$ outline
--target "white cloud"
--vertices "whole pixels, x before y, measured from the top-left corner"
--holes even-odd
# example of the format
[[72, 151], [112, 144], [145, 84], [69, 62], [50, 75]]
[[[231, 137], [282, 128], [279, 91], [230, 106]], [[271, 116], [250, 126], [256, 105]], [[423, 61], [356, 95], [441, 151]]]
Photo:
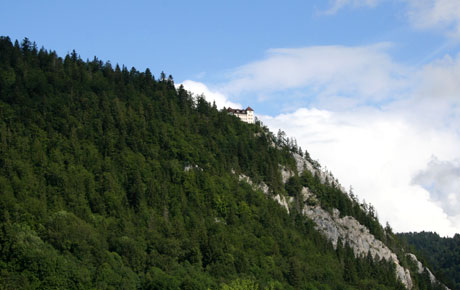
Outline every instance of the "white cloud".
[[347, 6], [360, 7], [375, 7], [382, 0], [334, 0], [331, 5], [329, 9], [324, 13], [327, 14], [334, 14], [338, 12], [341, 9]]
[[408, 16], [412, 23], [417, 27], [426, 29], [427, 28], [438, 28], [446, 31], [448, 35], [456, 38], [460, 38], [460, 1], [456, 0], [405, 0], [409, 4]]
[[[289, 135], [297, 138], [299, 144], [333, 172], [345, 186], [353, 185], [357, 194], [374, 204], [383, 220], [388, 220], [397, 231], [414, 231], [429, 230], [436, 231], [443, 235], [451, 235], [460, 232], [460, 212], [446, 206], [448, 202], [460, 202], [460, 191], [449, 190], [446, 194], [446, 188], [429, 188], [420, 181], [420, 172], [424, 169], [434, 155], [451, 162], [460, 157], [460, 84], [460, 55], [454, 58], [447, 56], [418, 69], [414, 68], [405, 68], [396, 80], [390, 72], [402, 67], [392, 61], [382, 50], [380, 59], [386, 60], [383, 70], [380, 61], [371, 62], [368, 69], [364, 69], [359, 65], [347, 67], [349, 76], [343, 76], [356, 87], [357, 96], [338, 106], [330, 106], [331, 102], [343, 102], [343, 98], [325, 92], [331, 89], [320, 84], [329, 84], [334, 87], [333, 92], [340, 93], [347, 89], [337, 78], [336, 73], [319, 73], [320, 77], [311, 77], [310, 86], [319, 86], [318, 95], [313, 103], [322, 109], [300, 108], [291, 113], [274, 116], [261, 116], [262, 121], [275, 131], [281, 128]], [[381, 91], [381, 95], [367, 94], [365, 89], [370, 81], [366, 76], [359, 78], [366, 71], [381, 70], [386, 87]], [[355, 99], [376, 100], [382, 109], [377, 109], [373, 106], [364, 106]], [[328, 60], [326, 56], [316, 56], [319, 62]], [[397, 98], [393, 98], [394, 91], [402, 94]], [[418, 183], [412, 182], [415, 176], [419, 176]], [[430, 172], [433, 179], [441, 177]], [[282, 72], [289, 74], [289, 66]], [[297, 71], [297, 66], [293, 65], [293, 72]]]
[[[449, 36], [456, 39], [460, 38], [460, 1], [456, 0], [399, 0], [399, 2], [406, 3], [408, 7], [405, 7], [409, 21], [415, 27], [422, 29], [438, 29], [444, 32]], [[340, 10], [348, 6], [355, 7], [370, 7], [372, 8], [385, 1], [383, 0], [333, 0], [329, 9], [324, 12], [324, 14], [334, 15]]]
[[426, 168], [417, 174], [413, 179], [413, 184], [418, 184], [430, 192], [430, 197], [440, 205], [446, 213], [447, 213], [451, 216], [455, 216], [460, 215], [460, 160], [448, 161], [442, 161], [433, 156]]
[[[452, 182], [447, 186], [449, 190], [440, 187], [430, 188], [421, 182], [421, 173], [434, 155], [451, 162], [460, 157], [460, 83], [460, 55], [454, 58], [447, 56], [418, 69], [414, 68], [405, 68], [396, 80], [390, 72], [402, 68], [381, 51], [379, 59], [383, 59], [386, 66], [381, 67], [382, 61], [374, 61], [365, 69], [359, 65], [347, 67], [349, 76], [343, 76], [348, 82], [352, 82], [358, 95], [344, 105], [331, 106], [330, 102], [343, 101], [343, 98], [324, 92], [330, 90], [325, 84], [335, 87], [333, 93], [340, 93], [347, 89], [338, 79], [337, 74], [319, 72], [319, 77], [309, 78], [310, 86], [319, 86], [318, 95], [313, 103], [323, 109], [313, 109], [301, 108], [291, 113], [274, 116], [261, 116], [262, 121], [275, 131], [281, 128], [289, 135], [297, 138], [298, 143], [332, 171], [346, 186], [353, 185], [356, 193], [375, 205], [383, 220], [388, 220], [397, 231], [414, 231], [429, 230], [436, 231], [443, 235], [451, 235], [460, 232], [460, 211], [455, 211], [446, 204], [460, 201], [460, 191], [451, 190], [456, 185]], [[387, 88], [381, 90], [381, 95], [368, 94], [366, 88], [373, 78], [361, 77], [366, 71], [381, 70], [379, 81], [385, 79]], [[367, 100], [381, 100], [376, 102], [383, 109], [377, 109], [373, 106], [364, 106], [359, 102], [352, 102], [363, 98]], [[429, 176], [441, 183], [441, 176], [429, 171], [424, 176]], [[318, 62], [327, 61], [326, 56], [317, 55]], [[402, 93], [397, 99], [391, 95], [395, 92]], [[283, 73], [288, 74], [290, 66], [286, 65]], [[413, 183], [414, 176], [418, 176], [417, 183]], [[293, 65], [293, 72], [297, 71], [297, 65]], [[339, 64], [338, 72], [344, 68]]]
[[416, 94], [420, 97], [427, 98], [437, 97], [449, 102], [460, 102], [460, 53], [455, 59], [448, 55], [425, 66], [418, 74], [419, 90]]
[[409, 118], [414, 122], [418, 123], [421, 129], [425, 127], [443, 129], [448, 129], [454, 134], [460, 135], [460, 81], [460, 54], [454, 58], [448, 55], [424, 66], [413, 74], [409, 83], [410, 97], [391, 103], [388, 107]]
[[[368, 108], [363, 108], [349, 112], [336, 112], [325, 110], [301, 108], [291, 114], [281, 114], [274, 117], [260, 116], [263, 122], [275, 131], [281, 128], [290, 136], [296, 137], [300, 145], [308, 150], [313, 158], [318, 158], [322, 165], [327, 167], [346, 187], [352, 185], [359, 196], [374, 204], [382, 221], [388, 220], [396, 231], [411, 231], [432, 230], [444, 235], [452, 235], [460, 230], [460, 219], [456, 219], [452, 212], [446, 212], [437, 200], [430, 198], [430, 193], [424, 188], [410, 181], [427, 164], [433, 153], [438, 153], [447, 158], [458, 158], [459, 139], [452, 137], [450, 133], [427, 129], [421, 131], [416, 124], [412, 124], [402, 116], [396, 113]], [[452, 199], [460, 199], [460, 192], [458, 192]]]
[[346, 46], [318, 46], [289, 49], [273, 49], [268, 51], [268, 55], [265, 59], [248, 64], [239, 68], [231, 75], [232, 80], [221, 90], [231, 95], [246, 92], [256, 92], [260, 93], [286, 90], [287, 89], [302, 88], [314, 95], [319, 95], [323, 97], [352, 97], [356, 100], [358, 96], [360, 101], [377, 100], [387, 96], [391, 93], [395, 95], [398, 90], [403, 87], [405, 81], [403, 76], [407, 75], [405, 67], [394, 62], [386, 52], [390, 46], [387, 42], [374, 45], [350, 47]]
[[240, 104], [229, 101], [227, 97], [223, 94], [217, 91], [211, 90], [203, 83], [190, 80], [185, 80], [182, 84], [186, 90], [190, 91], [195, 95], [204, 95], [205, 99], [209, 102], [215, 102], [217, 107], [219, 108], [228, 107], [239, 108], [243, 107]]
[[[460, 202], [460, 191], [451, 190], [456, 184], [451, 182], [447, 189], [438, 185], [433, 189], [422, 182], [422, 177], [429, 177], [436, 184], [442, 184], [441, 176], [434, 171], [435, 166], [430, 162], [433, 155], [453, 165], [460, 159], [460, 75], [460, 55], [454, 57], [446, 56], [422, 67], [410, 67], [399, 64], [390, 57], [387, 43], [367, 46], [350, 47], [340, 46], [320, 46], [292, 49], [275, 49], [270, 51], [266, 59], [237, 68], [228, 83], [221, 85], [219, 91], [224, 93], [209, 92], [225, 102], [229, 102], [225, 95], [248, 93], [254, 96], [252, 101], [256, 101], [258, 95], [265, 103], [275, 103], [278, 108], [292, 107], [287, 113], [270, 116], [257, 116], [275, 132], [281, 127], [290, 137], [295, 137], [302, 148], [306, 149], [335, 175], [347, 187], [351, 184], [358, 195], [375, 205], [382, 221], [389, 221], [396, 231], [416, 231], [427, 230], [436, 231], [442, 235], [452, 235], [460, 232], [460, 212], [448, 207], [447, 203]], [[309, 96], [309, 108], [302, 108], [296, 101]], [[288, 96], [292, 91], [299, 96], [273, 99], [278, 91]], [[196, 87], [205, 89], [191, 91], [207, 93], [203, 84], [191, 82]]]
[[[405, 67], [391, 60], [385, 45], [379, 44], [374, 46], [354, 47], [332, 46], [272, 50], [267, 59], [237, 69], [236, 78], [230, 81], [230, 86], [237, 91], [269, 92], [279, 90], [301, 89], [316, 92], [311, 104], [322, 109], [300, 108], [291, 113], [260, 117], [274, 132], [282, 128], [289, 135], [297, 138], [299, 144], [333, 172], [346, 186], [353, 185], [359, 195], [374, 204], [383, 220], [388, 220], [397, 231], [434, 230], [445, 236], [460, 232], [460, 215], [448, 209], [426, 188], [412, 182], [413, 178], [423, 170], [433, 154], [445, 160], [460, 158], [460, 86], [460, 55], [454, 58], [447, 56], [420, 68]], [[447, 193], [445, 200], [455, 201], [460, 199], [460, 191]], [[281, 106], [293, 100], [278, 100]], [[382, 108], [376, 110], [375, 104]]]

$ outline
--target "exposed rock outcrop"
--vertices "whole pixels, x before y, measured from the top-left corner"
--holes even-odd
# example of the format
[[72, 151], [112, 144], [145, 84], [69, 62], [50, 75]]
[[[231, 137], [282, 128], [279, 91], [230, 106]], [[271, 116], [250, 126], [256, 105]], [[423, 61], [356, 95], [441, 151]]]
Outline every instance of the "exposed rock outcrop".
[[[421, 274], [426, 270], [430, 279], [431, 283], [438, 283], [438, 282], [436, 278], [431, 271], [420, 262], [414, 254], [410, 253], [408, 253], [407, 256], [410, 257], [412, 261], [416, 264], [418, 273]], [[445, 287], [445, 289], [449, 289], [450, 288]]]
[[[340, 213], [338, 209], [334, 209], [331, 214], [320, 207], [316, 197], [308, 188], [303, 187], [301, 192], [302, 204], [303, 204], [302, 213], [312, 219], [315, 224], [315, 228], [324, 234], [332, 243], [336, 249], [339, 238], [345, 243], [348, 243], [353, 250], [355, 256], [364, 256], [370, 253], [374, 258], [392, 261], [396, 267], [396, 277], [409, 289], [413, 289], [413, 283], [409, 270], [401, 266], [396, 254], [391, 251], [384, 243], [377, 239], [369, 232], [368, 228], [360, 224], [357, 220], [350, 216], [340, 217]], [[296, 162], [297, 171], [299, 174], [306, 170], [318, 175], [322, 183], [329, 183], [333, 184], [348, 196], [347, 192], [329, 172], [316, 168], [308, 161], [298, 154], [294, 153], [293, 156]], [[281, 166], [281, 174], [284, 183], [295, 174]], [[274, 199], [289, 211], [288, 207], [294, 203], [290, 202], [277, 195]]]
[[[389, 249], [383, 242], [377, 239], [370, 233], [368, 228], [361, 224], [354, 218], [350, 216], [340, 217], [340, 213], [338, 209], [333, 209], [331, 213], [321, 208], [317, 197], [306, 186], [301, 189], [300, 200], [295, 200], [294, 197], [287, 197], [281, 194], [271, 194], [271, 190], [264, 182], [255, 183], [247, 176], [243, 174], [238, 174], [239, 181], [244, 181], [251, 185], [255, 190], [259, 190], [279, 203], [289, 214], [292, 209], [296, 208], [313, 221], [316, 229], [325, 235], [331, 242], [336, 249], [339, 239], [351, 247], [356, 257], [368, 256], [369, 252], [374, 259], [383, 259], [393, 262], [395, 265], [396, 278], [404, 284], [407, 289], [412, 289], [414, 286], [410, 271], [402, 266], [396, 254]], [[316, 168], [309, 162], [297, 154], [292, 154], [296, 161], [296, 169], [299, 174], [306, 169], [319, 176], [322, 183], [328, 182], [339, 188], [342, 192], [348, 196], [346, 191], [330, 173]], [[412, 254], [407, 254], [416, 264], [418, 274], [423, 273], [426, 269], [432, 283], [439, 283], [434, 275]], [[280, 167], [282, 180], [285, 184], [296, 173], [284, 167]]]
[[373, 236], [366, 227], [362, 225], [353, 217], [347, 216], [341, 218], [339, 210], [335, 209], [331, 214], [318, 206], [313, 206], [305, 205], [302, 211], [302, 213], [314, 221], [316, 229], [323, 233], [332, 243], [336, 249], [339, 238], [345, 243], [348, 243], [353, 250], [355, 256], [366, 256], [369, 252], [374, 258], [392, 261], [396, 266], [396, 274], [398, 278], [408, 289], [412, 289], [413, 285], [409, 270], [402, 267], [396, 255], [384, 244]]
[[328, 182], [332, 184], [338, 188], [345, 194], [347, 194], [346, 190], [338, 181], [332, 174], [331, 172], [327, 171], [323, 171], [319, 168], [315, 168], [312, 163], [305, 159], [300, 155], [296, 153], [291, 154], [295, 160], [296, 164], [297, 171], [300, 175], [303, 171], [307, 170], [311, 172], [313, 174], [317, 174], [320, 179], [321, 183], [325, 183]]
[[[253, 189], [262, 191], [265, 195], [269, 196], [270, 190], [268, 186], [263, 182], [261, 182], [257, 184], [252, 181], [249, 177], [243, 174], [238, 174], [238, 179], [247, 183], [252, 186]], [[278, 194], [274, 196], [273, 195], [273, 199], [279, 203], [282, 207], [286, 209], [289, 214], [290, 212], [290, 205], [288, 205], [292, 203], [293, 198], [291, 197], [286, 198], [285, 196]], [[232, 171], [233, 174], [236, 174], [236, 172]]]
[[[252, 186], [253, 189], [262, 191], [265, 195], [269, 195], [270, 191], [270, 189], [267, 184], [266, 184], [263, 182], [258, 183], [254, 183], [249, 177], [243, 174], [239, 174], [238, 177], [239, 180], [247, 183]], [[233, 169], [231, 173], [236, 174], [236, 173]]]
[[298, 173], [300, 173], [304, 171], [304, 170], [308, 170], [311, 172], [315, 172], [316, 170], [311, 163], [306, 160], [300, 155], [296, 153], [293, 153], [293, 157], [295, 160]]
[[286, 183], [289, 179], [290, 178], [293, 176], [294, 176], [294, 172], [291, 171], [284, 167], [281, 167], [281, 175], [283, 183]]
[[191, 170], [196, 170], [203, 171], [203, 169], [199, 167], [199, 166], [195, 164], [196, 165], [188, 165], [184, 167], [184, 171], [187, 172]]
[[286, 209], [289, 214], [290, 212], [290, 207], [287, 199], [283, 196], [278, 194], [279, 195], [274, 196], [273, 199], [279, 203], [282, 207]]

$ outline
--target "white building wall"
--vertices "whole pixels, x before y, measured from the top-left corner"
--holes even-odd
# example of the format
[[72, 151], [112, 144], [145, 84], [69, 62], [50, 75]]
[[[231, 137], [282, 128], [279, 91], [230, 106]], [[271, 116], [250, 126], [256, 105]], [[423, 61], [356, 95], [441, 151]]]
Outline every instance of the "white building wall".
[[254, 112], [250, 110], [247, 110], [246, 113], [242, 113], [232, 112], [231, 113], [239, 118], [243, 121], [250, 124], [254, 124], [255, 122]]
[[246, 120], [247, 123], [253, 124], [255, 123], [254, 116], [254, 112], [252, 111], [247, 111]]

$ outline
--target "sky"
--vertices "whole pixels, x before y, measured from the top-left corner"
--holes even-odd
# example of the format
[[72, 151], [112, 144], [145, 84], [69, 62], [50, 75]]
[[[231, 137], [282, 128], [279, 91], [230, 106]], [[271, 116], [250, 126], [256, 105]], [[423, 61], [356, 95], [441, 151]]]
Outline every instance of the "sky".
[[252, 107], [260, 120], [274, 132], [282, 129], [327, 170], [332, 172], [347, 189], [351, 186], [360, 199], [373, 204], [382, 223], [389, 222], [395, 232], [434, 231], [443, 236], [451, 236], [460, 230], [460, 0], [343, 0], [279, 1], [270, 0], [234, 1], [181, 1], [167, 0], [145, 1], [12, 1], [0, 0], [0, 35], [20, 40], [27, 37], [39, 46], [54, 50], [61, 56], [74, 50], [85, 60], [94, 57], [143, 71], [148, 67], [157, 76], [163, 71], [173, 75], [176, 84], [182, 84], [195, 94], [204, 94], [209, 101], [215, 101], [219, 107]]

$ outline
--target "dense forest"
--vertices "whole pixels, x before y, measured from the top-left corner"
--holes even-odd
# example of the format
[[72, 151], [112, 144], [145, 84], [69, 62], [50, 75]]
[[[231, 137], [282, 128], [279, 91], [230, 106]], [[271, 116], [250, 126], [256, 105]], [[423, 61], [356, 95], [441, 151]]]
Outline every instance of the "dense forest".
[[459, 290], [460, 288], [460, 235], [456, 234], [453, 238], [441, 237], [436, 233], [430, 232], [421, 232], [419, 233], [406, 233], [398, 234], [398, 237], [404, 242], [411, 246], [418, 255], [427, 261], [428, 264], [432, 265], [434, 274], [443, 279], [448, 287]]
[[[194, 96], [181, 87], [175, 88], [173, 77], [161, 73], [157, 79], [148, 68], [143, 72], [95, 59], [83, 61], [75, 51], [61, 58], [53, 51], [38, 48], [27, 39], [13, 42], [7, 37], [0, 37], [0, 289], [405, 289], [396, 278], [393, 263], [366, 257], [356, 258], [347, 244], [339, 244], [336, 250], [314, 227], [312, 221], [292, 210], [290, 214], [269, 196], [238, 179], [238, 174], [249, 176], [253, 181], [266, 183], [273, 193], [296, 197], [302, 185], [311, 188], [324, 208], [339, 208], [342, 214], [353, 215], [377, 237], [396, 250], [400, 248], [399, 242], [390, 230], [381, 227], [373, 211], [329, 184], [320, 183], [317, 175], [297, 172], [292, 153], [303, 151], [283, 139], [278, 138], [259, 122], [250, 125], [209, 103], [201, 96]], [[297, 174], [284, 185], [279, 170], [281, 165]], [[414, 276], [418, 289], [430, 289], [431, 283]]]

